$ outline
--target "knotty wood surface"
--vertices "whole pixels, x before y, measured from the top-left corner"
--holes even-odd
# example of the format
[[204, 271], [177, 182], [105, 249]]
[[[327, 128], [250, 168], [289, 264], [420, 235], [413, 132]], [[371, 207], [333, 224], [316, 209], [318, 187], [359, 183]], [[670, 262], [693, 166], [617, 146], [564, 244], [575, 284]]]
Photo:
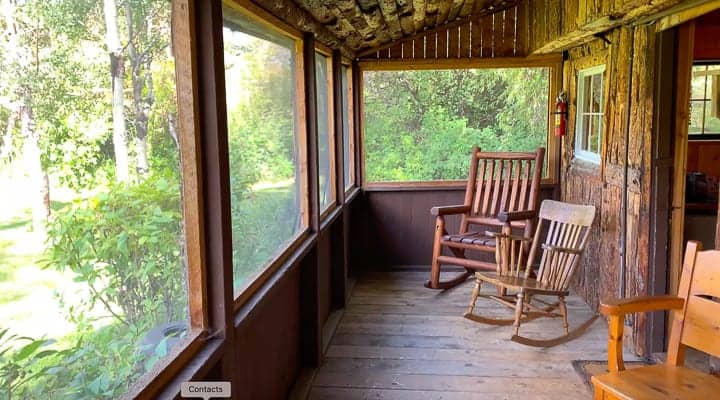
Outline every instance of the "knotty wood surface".
[[[325, 361], [314, 379], [310, 399], [553, 399], [590, 399], [591, 394], [571, 365], [571, 360], [582, 359], [606, 360], [607, 354], [607, 324], [602, 320], [597, 321], [585, 335], [572, 342], [548, 349], [534, 349], [510, 341], [511, 327], [486, 326], [462, 318], [472, 289], [471, 281], [447, 292], [430, 291], [422, 286], [428, 272], [414, 271], [366, 272], [359, 276], [345, 312], [329, 347]], [[535, 338], [561, 331], [561, 320], [542, 319], [523, 324], [520, 332]], [[576, 295], [567, 298], [571, 328], [588, 318], [592, 312]], [[477, 312], [493, 316], [500, 316], [510, 312], [494, 303], [479, 300], [476, 308]]]

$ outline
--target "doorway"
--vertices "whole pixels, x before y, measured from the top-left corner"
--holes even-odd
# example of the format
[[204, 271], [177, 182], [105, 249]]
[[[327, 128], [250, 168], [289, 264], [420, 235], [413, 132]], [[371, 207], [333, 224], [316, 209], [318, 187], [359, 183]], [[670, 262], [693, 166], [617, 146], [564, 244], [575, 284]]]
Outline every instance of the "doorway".
[[[651, 239], [650, 248], [650, 294], [677, 294], [685, 245], [688, 240], [700, 240], [706, 248], [720, 248], [719, 208], [717, 195], [720, 176], [720, 108], [720, 76], [715, 71], [720, 69], [720, 43], [707, 39], [720, 36], [720, 11], [715, 11], [658, 34], [657, 41], [655, 112], [652, 169]], [[664, 313], [656, 313], [649, 318], [648, 347], [653, 352], [663, 352], [668, 325]]]

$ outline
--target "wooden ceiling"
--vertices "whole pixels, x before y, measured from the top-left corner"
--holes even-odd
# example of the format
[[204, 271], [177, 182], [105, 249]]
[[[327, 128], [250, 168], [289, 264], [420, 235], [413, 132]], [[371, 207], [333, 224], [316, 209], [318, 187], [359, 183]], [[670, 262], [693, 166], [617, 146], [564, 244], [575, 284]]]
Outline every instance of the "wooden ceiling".
[[306, 11], [317, 23], [325, 28], [340, 41], [341, 46], [352, 52], [359, 52], [382, 47], [417, 35], [422, 32], [447, 24], [482, 15], [486, 15], [515, 6], [519, 0], [293, 0], [298, 6]]

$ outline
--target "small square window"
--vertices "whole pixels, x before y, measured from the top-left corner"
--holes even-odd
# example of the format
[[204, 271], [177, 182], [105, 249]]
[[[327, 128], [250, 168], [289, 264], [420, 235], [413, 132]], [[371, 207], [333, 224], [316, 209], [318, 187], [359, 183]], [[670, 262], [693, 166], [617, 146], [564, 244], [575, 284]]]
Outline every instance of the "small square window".
[[604, 76], [605, 66], [603, 65], [579, 71], [577, 85], [577, 109], [575, 147], [575, 154], [578, 158], [598, 163], [600, 162], [600, 155], [602, 139], [604, 108]]
[[692, 71], [690, 110], [689, 139], [718, 139], [720, 132], [720, 64], [716, 62], [714, 63], [703, 63], [694, 65]]

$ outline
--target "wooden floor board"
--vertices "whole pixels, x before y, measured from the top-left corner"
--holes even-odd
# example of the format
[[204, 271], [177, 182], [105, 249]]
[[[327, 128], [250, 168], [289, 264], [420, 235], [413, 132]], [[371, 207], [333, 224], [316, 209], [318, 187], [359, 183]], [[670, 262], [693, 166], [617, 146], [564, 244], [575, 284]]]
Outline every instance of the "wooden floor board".
[[[331, 340], [324, 363], [315, 376], [309, 399], [442, 399], [447, 400], [464, 399], [591, 399], [591, 394], [571, 365], [573, 360], [604, 360], [607, 356], [607, 325], [601, 318], [580, 339], [548, 349], [531, 348], [510, 341], [512, 326], [486, 326], [463, 318], [472, 288], [472, 280], [450, 291], [433, 291], [422, 287], [428, 273], [419, 271], [369, 272], [358, 277], [346, 309]], [[559, 319], [539, 319], [522, 325], [521, 333], [534, 338], [548, 338], [562, 334], [562, 325]], [[580, 324], [593, 314], [580, 298], [570, 295], [568, 302], [570, 326]], [[490, 316], [512, 318], [512, 311], [491, 301], [479, 300], [476, 308], [477, 312]], [[493, 287], [486, 287], [487, 293], [494, 293]], [[627, 360], [636, 359], [627, 354]]]

